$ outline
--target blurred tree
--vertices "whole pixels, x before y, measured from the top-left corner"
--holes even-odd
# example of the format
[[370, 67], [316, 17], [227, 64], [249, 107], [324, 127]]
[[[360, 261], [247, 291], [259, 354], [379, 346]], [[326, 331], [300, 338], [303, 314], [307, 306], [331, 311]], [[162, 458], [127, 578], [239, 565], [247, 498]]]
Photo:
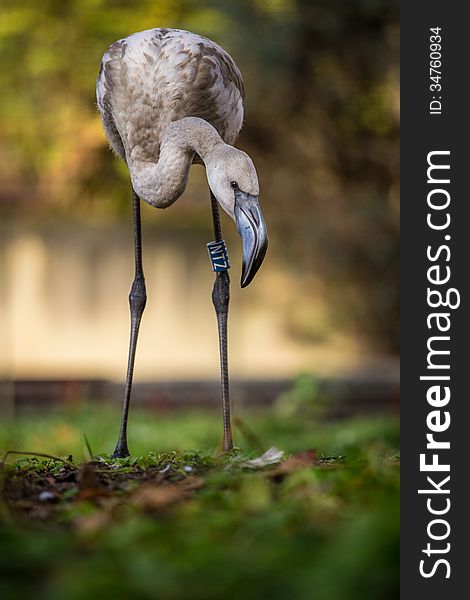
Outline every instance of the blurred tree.
[[[398, 249], [399, 23], [398, 0], [184, 0], [42, 0], [3, 0], [0, 28], [0, 184], [0, 213], [11, 218], [54, 213], [102, 220], [113, 219], [129, 209], [126, 169], [108, 151], [95, 105], [94, 85], [102, 53], [111, 42], [132, 32], [157, 26], [181, 27], [212, 37], [231, 52], [241, 67], [247, 87], [246, 119], [239, 145], [251, 154], [259, 171], [265, 212], [270, 231], [272, 256], [297, 276], [304, 303], [295, 298], [286, 308], [286, 317], [293, 334], [308, 339], [321, 337], [327, 325], [352, 330], [370, 346], [391, 352], [398, 349]], [[205, 202], [197, 203], [204, 191], [201, 185], [189, 206], [188, 222], [195, 224], [207, 219]], [[322, 298], [329, 311], [326, 320], [308, 310], [308, 297]]]

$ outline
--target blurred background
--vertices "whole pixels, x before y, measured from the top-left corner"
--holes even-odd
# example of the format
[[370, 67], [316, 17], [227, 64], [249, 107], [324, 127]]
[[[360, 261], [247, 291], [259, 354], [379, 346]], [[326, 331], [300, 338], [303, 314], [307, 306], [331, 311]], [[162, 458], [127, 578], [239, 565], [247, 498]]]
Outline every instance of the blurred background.
[[[341, 600], [391, 600], [398, 597], [399, 524], [398, 331], [399, 0], [4, 0], [0, 2], [0, 461], [0, 595], [5, 598], [155, 598], [202, 598], [249, 598]], [[6, 451], [47, 453], [90, 464], [113, 451], [119, 424], [129, 337], [128, 295], [133, 275], [132, 215], [127, 167], [109, 151], [95, 103], [95, 82], [103, 53], [117, 38], [157, 26], [185, 28], [209, 37], [227, 49], [241, 68], [246, 84], [245, 124], [236, 146], [248, 152], [257, 167], [270, 244], [264, 265], [249, 288], [240, 291], [240, 241], [233, 222], [224, 214], [221, 221], [232, 261], [229, 342], [235, 444], [253, 458], [275, 445], [297, 466], [280, 481], [235, 469], [205, 474], [205, 487], [168, 512], [137, 511], [128, 496], [82, 502], [72, 487], [43, 503], [42, 494], [59, 486], [37, 457], [10, 455], [11, 471], [6, 470]], [[144, 265], [148, 297], [139, 339], [129, 431], [131, 457], [118, 477], [164, 452], [183, 457], [213, 457], [221, 439], [218, 342], [211, 292], [214, 279], [205, 245], [213, 237], [209, 196], [203, 167], [194, 166], [185, 195], [167, 211], [143, 205]]]
[[[102, 54], [113, 41], [136, 31], [162, 26], [192, 30], [213, 39], [229, 51], [239, 65], [246, 83], [245, 124], [237, 144], [252, 156], [260, 177], [261, 201], [270, 237], [270, 249], [262, 269], [250, 287], [240, 291], [240, 243], [233, 222], [224, 215], [223, 226], [231, 257], [230, 365], [233, 381], [290, 381], [303, 373], [327, 379], [360, 378], [362, 382], [397, 386], [398, 320], [398, 218], [399, 52], [398, 3], [394, 0], [241, 0], [235, 3], [228, 0], [43, 0], [3, 0], [0, 28], [0, 366], [4, 395], [40, 396], [39, 387], [30, 382], [60, 381], [60, 389], [48, 387], [43, 396], [84, 393], [81, 387], [62, 387], [71, 381], [123, 382], [127, 357], [128, 335], [128, 293], [133, 274], [132, 222], [128, 175], [125, 165], [109, 151], [95, 103], [95, 82]], [[213, 280], [205, 245], [212, 237], [210, 206], [204, 169], [196, 165], [184, 196], [166, 212], [143, 206], [144, 266], [149, 297], [138, 342], [136, 382], [217, 381], [218, 351], [215, 319], [210, 298]], [[96, 385], [94, 395], [114, 393]], [[22, 393], [12, 385], [23, 381]]]

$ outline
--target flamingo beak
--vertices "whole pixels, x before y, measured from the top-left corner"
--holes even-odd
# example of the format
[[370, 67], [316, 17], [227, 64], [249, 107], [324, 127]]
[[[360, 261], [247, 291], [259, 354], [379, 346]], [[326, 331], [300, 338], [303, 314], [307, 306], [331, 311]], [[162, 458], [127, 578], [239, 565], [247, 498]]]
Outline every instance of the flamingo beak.
[[242, 240], [242, 252], [243, 256], [242, 265], [241, 287], [244, 288], [251, 282], [259, 269], [264, 259], [267, 249], [268, 243], [268, 239], [266, 227], [259, 205], [258, 197], [243, 192], [238, 189], [235, 192], [235, 219], [238, 231]]

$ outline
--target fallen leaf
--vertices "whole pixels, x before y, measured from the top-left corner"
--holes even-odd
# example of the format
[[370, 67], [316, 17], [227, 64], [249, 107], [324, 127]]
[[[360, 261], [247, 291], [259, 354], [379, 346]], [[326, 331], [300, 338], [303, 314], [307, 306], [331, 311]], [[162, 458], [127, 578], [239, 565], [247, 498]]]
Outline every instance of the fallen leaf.
[[140, 507], [151, 510], [162, 510], [188, 498], [190, 492], [201, 487], [204, 483], [202, 478], [193, 477], [189, 477], [178, 484], [154, 485], [156, 484], [145, 484], [136, 492], [132, 495], [132, 502]]
[[77, 497], [80, 500], [84, 500], [107, 495], [99, 481], [94, 468], [91, 464], [85, 462], [79, 469], [77, 475], [77, 480], [79, 485], [79, 489]]
[[286, 475], [296, 470], [307, 467], [311, 466], [315, 464], [316, 456], [316, 451], [310, 449], [292, 455], [286, 460], [279, 465], [278, 468], [269, 473], [274, 477], [281, 475]]
[[284, 452], [274, 447], [270, 447], [264, 454], [257, 458], [248, 460], [242, 463], [242, 465], [250, 468], [255, 469], [263, 468], [267, 466], [274, 465], [280, 463], [284, 455]]

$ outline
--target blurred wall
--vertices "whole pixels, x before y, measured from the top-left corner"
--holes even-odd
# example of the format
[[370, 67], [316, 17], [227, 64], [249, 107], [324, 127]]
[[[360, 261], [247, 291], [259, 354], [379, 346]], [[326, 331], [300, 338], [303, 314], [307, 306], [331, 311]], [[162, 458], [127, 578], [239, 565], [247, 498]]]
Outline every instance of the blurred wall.
[[[120, 378], [124, 374], [127, 355], [129, 315], [127, 297], [133, 274], [132, 235], [130, 228], [121, 226], [98, 228], [53, 225], [18, 229], [3, 236], [0, 245], [0, 260], [3, 265], [3, 292], [0, 299], [2, 317], [2, 373], [14, 377], [49, 377], [74, 376]], [[218, 347], [216, 322], [211, 300], [213, 278], [205, 246], [207, 240], [196, 234], [168, 233], [147, 229], [144, 233], [144, 260], [148, 297], [139, 339], [136, 378], [216, 378], [218, 371]], [[244, 290], [239, 289], [240, 265], [241, 259], [237, 239], [230, 235], [232, 252], [232, 288], [229, 332], [231, 369], [234, 377], [277, 377], [294, 375], [303, 369], [325, 372], [353, 365], [357, 354], [353, 339], [335, 334], [316, 344], [302, 342], [289, 331], [288, 315], [290, 294], [301, 293], [293, 279], [269, 263], [257, 282]], [[308, 310], [322, 311], [321, 305], [312, 301]]]

